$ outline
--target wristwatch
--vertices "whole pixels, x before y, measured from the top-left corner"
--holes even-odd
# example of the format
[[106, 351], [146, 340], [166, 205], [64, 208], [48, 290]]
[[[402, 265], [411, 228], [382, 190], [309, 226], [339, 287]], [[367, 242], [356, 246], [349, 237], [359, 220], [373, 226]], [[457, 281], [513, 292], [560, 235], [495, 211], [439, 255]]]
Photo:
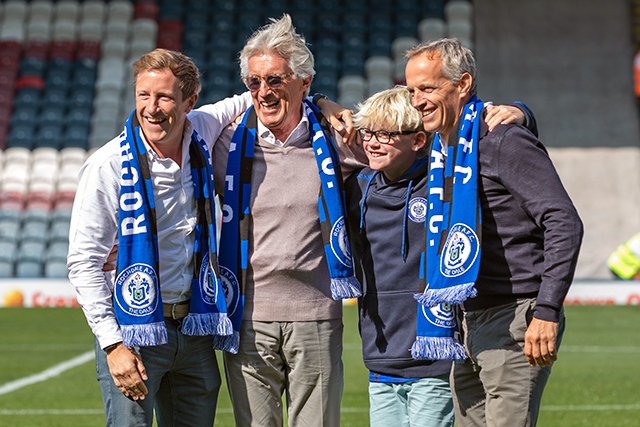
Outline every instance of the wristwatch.
[[315, 93], [312, 98], [312, 101], [314, 105], [318, 106], [318, 101], [321, 99], [329, 99], [327, 96], [321, 93]]
[[107, 354], [112, 350], [118, 346], [122, 342], [119, 342], [109, 345], [103, 349]]

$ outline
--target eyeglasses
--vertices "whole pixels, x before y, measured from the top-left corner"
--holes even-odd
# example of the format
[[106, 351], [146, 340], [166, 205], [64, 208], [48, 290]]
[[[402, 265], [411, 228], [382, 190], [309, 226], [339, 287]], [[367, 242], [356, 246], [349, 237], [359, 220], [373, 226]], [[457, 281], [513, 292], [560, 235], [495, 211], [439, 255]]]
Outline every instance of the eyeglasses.
[[391, 140], [391, 137], [398, 135], [406, 135], [415, 133], [418, 131], [412, 131], [408, 130], [402, 131], [390, 132], [383, 130], [372, 131], [372, 130], [366, 128], [362, 128], [358, 130], [360, 137], [363, 141], [370, 141], [374, 135], [378, 143], [385, 144], [389, 144]]
[[284, 74], [272, 74], [265, 76], [260, 76], [254, 75], [241, 78], [247, 88], [251, 91], [256, 91], [260, 89], [261, 83], [264, 80], [267, 86], [271, 89], [279, 89], [283, 83], [283, 81], [293, 75], [293, 73], [288, 73]]

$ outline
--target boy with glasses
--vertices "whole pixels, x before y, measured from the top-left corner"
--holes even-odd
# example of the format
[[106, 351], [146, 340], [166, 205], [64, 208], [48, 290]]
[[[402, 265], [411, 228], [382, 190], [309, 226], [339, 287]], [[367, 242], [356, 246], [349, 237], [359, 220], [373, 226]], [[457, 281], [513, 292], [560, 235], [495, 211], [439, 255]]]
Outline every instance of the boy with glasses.
[[[356, 274], [363, 286], [363, 295], [359, 302], [360, 326], [364, 362], [370, 373], [370, 426], [437, 427], [453, 426], [454, 412], [449, 383], [452, 355], [444, 360], [415, 359], [411, 353], [420, 332], [419, 325], [425, 321], [439, 322], [452, 328], [455, 323], [451, 309], [444, 305], [432, 310], [423, 310], [413, 296], [420, 291], [419, 277], [425, 238], [425, 221], [428, 208], [427, 203], [428, 151], [433, 137], [424, 131], [420, 113], [412, 107], [409, 92], [403, 85], [373, 95], [362, 104], [353, 118], [370, 165], [346, 181], [348, 217]], [[522, 123], [524, 115], [513, 108], [500, 106], [491, 111], [492, 124], [501, 123], [504, 112], [511, 111], [511, 117]], [[534, 122], [529, 110], [524, 110], [530, 123]]]

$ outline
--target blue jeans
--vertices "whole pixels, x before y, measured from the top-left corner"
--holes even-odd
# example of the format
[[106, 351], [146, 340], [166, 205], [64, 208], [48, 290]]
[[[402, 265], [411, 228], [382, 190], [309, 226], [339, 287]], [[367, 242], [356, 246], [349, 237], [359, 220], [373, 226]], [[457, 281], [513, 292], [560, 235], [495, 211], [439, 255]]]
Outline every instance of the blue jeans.
[[454, 423], [454, 411], [449, 384], [449, 374], [421, 379], [414, 381], [402, 383], [387, 383], [369, 382], [370, 410], [370, 427], [387, 427], [391, 426], [406, 427], [452, 427]]
[[105, 352], [95, 343], [97, 377], [101, 388], [107, 427], [151, 427], [153, 423], [153, 412], [155, 408], [158, 426], [213, 426], [221, 380], [211, 336], [199, 337], [183, 335], [180, 329], [180, 321], [166, 319], [169, 344], [158, 346], [138, 348], [149, 379], [145, 383], [149, 392], [144, 400], [133, 401], [122, 394], [115, 385], [108, 368]]

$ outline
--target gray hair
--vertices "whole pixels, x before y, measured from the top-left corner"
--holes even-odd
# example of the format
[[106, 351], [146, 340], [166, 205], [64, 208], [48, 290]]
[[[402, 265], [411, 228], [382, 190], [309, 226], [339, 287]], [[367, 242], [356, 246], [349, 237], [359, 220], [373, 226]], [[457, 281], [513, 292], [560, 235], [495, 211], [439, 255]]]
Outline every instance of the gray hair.
[[410, 49], [406, 52], [405, 57], [410, 60], [415, 57], [427, 53], [429, 60], [438, 57], [442, 59], [442, 73], [452, 84], [458, 84], [464, 73], [468, 73], [472, 78], [472, 84], [470, 92], [470, 96], [477, 94], [477, 68], [473, 53], [461, 44], [457, 38], [445, 38], [439, 40], [422, 43]]
[[305, 39], [302, 35], [297, 33], [292, 23], [291, 16], [285, 13], [281, 19], [270, 18], [271, 23], [264, 26], [253, 33], [240, 53], [240, 70], [242, 78], [248, 76], [248, 62], [250, 58], [259, 53], [274, 51], [281, 56], [287, 61], [289, 67], [298, 78], [305, 79], [315, 75], [313, 55], [308, 47]]

